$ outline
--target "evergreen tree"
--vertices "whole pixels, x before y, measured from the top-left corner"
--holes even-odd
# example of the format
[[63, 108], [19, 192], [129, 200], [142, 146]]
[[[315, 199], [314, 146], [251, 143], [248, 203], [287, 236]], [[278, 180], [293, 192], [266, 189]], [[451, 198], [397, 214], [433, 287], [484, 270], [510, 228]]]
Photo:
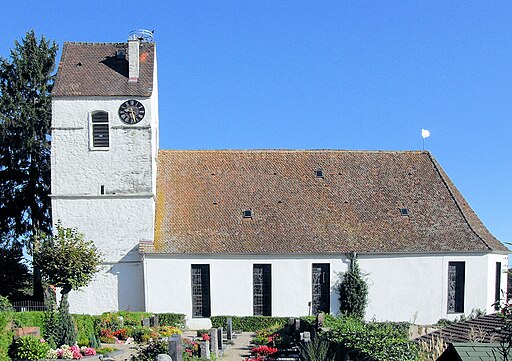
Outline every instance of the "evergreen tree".
[[7, 297], [12, 301], [15, 301], [24, 298], [31, 293], [31, 275], [27, 266], [24, 261], [21, 245], [15, 245], [4, 247], [0, 246], [0, 295]]
[[367, 303], [368, 287], [365, 280], [361, 274], [355, 253], [353, 253], [349, 256], [350, 264], [349, 270], [342, 276], [343, 278], [338, 289], [339, 293], [340, 311], [343, 315], [354, 317], [362, 319], [365, 315], [365, 311]]
[[[53, 82], [53, 73], [57, 48], [56, 44], [42, 37], [39, 41], [33, 31], [29, 31], [21, 42], [15, 41], [15, 45], [10, 54], [10, 60], [0, 57], [0, 200], [0, 239], [2, 243], [13, 243], [25, 245], [30, 254], [33, 250], [33, 241], [38, 231], [49, 232], [51, 228], [50, 194], [50, 151], [51, 105], [50, 93]], [[42, 289], [38, 269], [34, 270], [35, 283], [34, 296], [42, 300]]]

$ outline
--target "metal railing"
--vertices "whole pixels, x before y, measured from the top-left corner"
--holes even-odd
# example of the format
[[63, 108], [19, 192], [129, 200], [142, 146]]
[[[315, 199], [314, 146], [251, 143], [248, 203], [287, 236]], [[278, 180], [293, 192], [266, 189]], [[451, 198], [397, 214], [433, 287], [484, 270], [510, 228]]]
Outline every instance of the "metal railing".
[[44, 302], [35, 301], [29, 300], [25, 301], [16, 301], [12, 303], [13, 307], [14, 308], [16, 312], [37, 311], [44, 311], [47, 309], [44, 303]]

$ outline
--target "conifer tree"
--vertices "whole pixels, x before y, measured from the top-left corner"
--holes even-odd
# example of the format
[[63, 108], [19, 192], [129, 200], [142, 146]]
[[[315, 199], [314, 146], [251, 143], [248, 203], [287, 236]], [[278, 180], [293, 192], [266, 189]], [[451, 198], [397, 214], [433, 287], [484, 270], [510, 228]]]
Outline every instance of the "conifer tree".
[[357, 261], [356, 254], [353, 253], [349, 255], [350, 265], [349, 270], [342, 276], [343, 278], [338, 288], [339, 294], [340, 310], [341, 314], [362, 319], [365, 315], [365, 311], [367, 303], [368, 287], [366, 282], [362, 275]]
[[[0, 200], [0, 244], [22, 244], [30, 254], [33, 250], [33, 241], [38, 231], [50, 232], [51, 226], [50, 197], [50, 151], [51, 105], [50, 93], [53, 82], [53, 73], [57, 48], [56, 44], [42, 37], [39, 41], [32, 29], [21, 42], [16, 41], [8, 59], [0, 57]], [[42, 289], [38, 270], [34, 269], [35, 283], [34, 296], [42, 300]]]
[[29, 31], [21, 42], [15, 41], [15, 45], [10, 54], [10, 60], [0, 57], [0, 195], [3, 201], [0, 205], [0, 231], [2, 241], [28, 244], [34, 237], [36, 228], [47, 233], [51, 230], [50, 207], [50, 151], [51, 107], [50, 93], [53, 82], [52, 73], [54, 69], [57, 46], [44, 38], [37, 39], [34, 31]]

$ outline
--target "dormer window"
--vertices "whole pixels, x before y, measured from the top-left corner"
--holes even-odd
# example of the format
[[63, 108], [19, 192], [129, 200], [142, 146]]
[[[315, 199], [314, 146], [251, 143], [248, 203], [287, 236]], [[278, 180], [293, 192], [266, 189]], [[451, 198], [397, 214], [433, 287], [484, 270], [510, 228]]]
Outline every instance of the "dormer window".
[[252, 210], [244, 210], [243, 213], [243, 218], [252, 218], [253, 216]]
[[92, 114], [91, 121], [91, 149], [104, 149], [109, 147], [109, 128], [108, 113], [101, 111]]
[[322, 169], [316, 169], [315, 172], [315, 177], [318, 178], [324, 178], [324, 173]]

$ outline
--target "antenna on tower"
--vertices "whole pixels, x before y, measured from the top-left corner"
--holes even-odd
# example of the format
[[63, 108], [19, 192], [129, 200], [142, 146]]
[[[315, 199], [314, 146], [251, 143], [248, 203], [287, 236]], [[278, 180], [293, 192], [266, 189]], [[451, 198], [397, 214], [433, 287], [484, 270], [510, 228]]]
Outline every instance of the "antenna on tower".
[[422, 128], [421, 133], [423, 140], [423, 150], [425, 150], [425, 138], [428, 138], [430, 135], [430, 131], [425, 129], [423, 129]]
[[128, 40], [138, 40], [142, 42], [154, 43], [154, 30], [136, 29], [131, 31], [130, 31], [128, 35]]

